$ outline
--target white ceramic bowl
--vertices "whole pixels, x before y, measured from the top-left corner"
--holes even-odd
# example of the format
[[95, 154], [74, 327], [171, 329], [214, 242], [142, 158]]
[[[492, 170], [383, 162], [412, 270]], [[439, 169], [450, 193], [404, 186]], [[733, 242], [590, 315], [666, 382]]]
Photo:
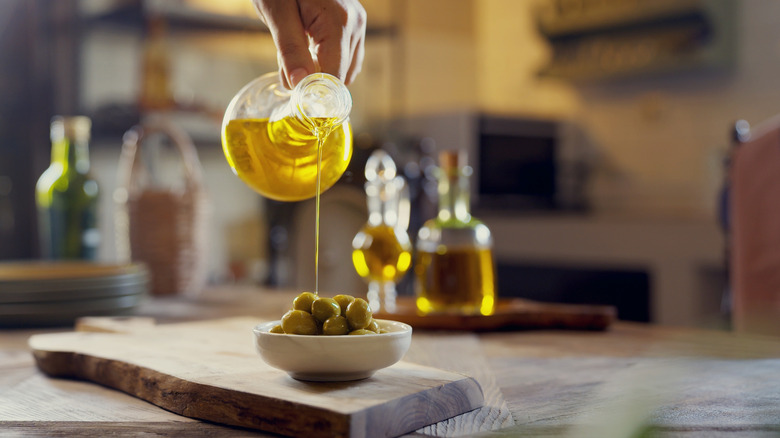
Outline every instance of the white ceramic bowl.
[[338, 336], [316, 336], [268, 333], [279, 321], [270, 322], [258, 325], [254, 329], [256, 349], [265, 362], [271, 366], [283, 370], [295, 379], [311, 381], [345, 381], [363, 379], [371, 376], [378, 370], [392, 365], [401, 359], [409, 348], [412, 332], [411, 326], [400, 322], [376, 319], [380, 327], [389, 333], [353, 336], [346, 335]]

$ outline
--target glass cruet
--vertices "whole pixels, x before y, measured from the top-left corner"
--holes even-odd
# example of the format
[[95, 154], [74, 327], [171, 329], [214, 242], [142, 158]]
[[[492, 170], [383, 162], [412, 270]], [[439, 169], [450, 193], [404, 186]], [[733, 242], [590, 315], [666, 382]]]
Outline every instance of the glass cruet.
[[[321, 165], [320, 194], [331, 187], [342, 175], [348, 166], [352, 153], [352, 136], [349, 119], [352, 103], [351, 95], [345, 85], [334, 76], [324, 73], [314, 73], [304, 78], [291, 91], [283, 87], [276, 71], [255, 79], [241, 89], [230, 102], [223, 119], [222, 130], [223, 151], [232, 170], [247, 185], [265, 197], [281, 201], [298, 201], [313, 197], [316, 192], [318, 159]], [[322, 148], [318, 148], [318, 139], [322, 140]]]
[[357, 272], [368, 284], [367, 299], [372, 310], [393, 313], [396, 309], [396, 285], [403, 277], [411, 265], [412, 246], [407, 231], [409, 223], [409, 202], [408, 189], [403, 178], [396, 175], [396, 167], [391, 157], [384, 151], [378, 150], [373, 152], [366, 163], [365, 170], [366, 181], [365, 188], [368, 210], [368, 221], [353, 238], [353, 264]]
[[440, 165], [437, 170], [439, 205], [437, 216], [425, 222], [418, 232], [415, 274], [416, 305], [419, 313], [446, 313], [491, 315], [494, 311], [495, 299], [495, 270], [492, 251], [493, 241], [490, 230], [483, 222], [471, 215], [470, 207], [469, 178], [472, 172], [465, 154], [452, 151], [442, 151], [439, 157]]

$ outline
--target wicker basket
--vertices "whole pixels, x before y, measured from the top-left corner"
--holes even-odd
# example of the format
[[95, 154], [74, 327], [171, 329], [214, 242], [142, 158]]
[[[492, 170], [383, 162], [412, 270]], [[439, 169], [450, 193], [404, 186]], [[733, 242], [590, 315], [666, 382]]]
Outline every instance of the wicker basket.
[[[114, 198], [117, 202], [116, 225], [117, 250], [121, 258], [146, 263], [151, 275], [151, 293], [155, 295], [192, 294], [200, 292], [205, 284], [207, 268], [208, 221], [210, 217], [210, 206], [203, 186], [201, 165], [194, 147], [188, 135], [176, 126], [161, 120], [134, 127], [125, 133], [118, 171], [119, 184]], [[145, 170], [140, 153], [143, 140], [154, 134], [163, 134], [169, 137], [182, 157], [184, 172], [184, 188], [180, 190], [167, 189], [141, 184]]]

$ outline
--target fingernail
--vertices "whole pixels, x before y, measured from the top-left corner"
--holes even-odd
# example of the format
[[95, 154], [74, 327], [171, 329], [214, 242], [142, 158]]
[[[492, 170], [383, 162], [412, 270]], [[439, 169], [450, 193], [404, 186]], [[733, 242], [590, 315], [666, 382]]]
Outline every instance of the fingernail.
[[307, 72], [304, 68], [299, 68], [292, 71], [289, 76], [290, 84], [294, 88], [302, 79], [306, 77], [308, 73]]

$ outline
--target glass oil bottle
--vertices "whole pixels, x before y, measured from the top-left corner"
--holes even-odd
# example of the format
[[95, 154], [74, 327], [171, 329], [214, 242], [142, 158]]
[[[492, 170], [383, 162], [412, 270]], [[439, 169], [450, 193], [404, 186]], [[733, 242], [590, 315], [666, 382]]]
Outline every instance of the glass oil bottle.
[[411, 266], [412, 247], [407, 231], [409, 220], [409, 201], [408, 192], [403, 177], [396, 175], [396, 167], [390, 156], [382, 150], [377, 150], [368, 159], [365, 167], [367, 204], [369, 214], [367, 222], [355, 236], [352, 243], [353, 248], [352, 259], [356, 271], [368, 284], [367, 298], [372, 311], [396, 312], [396, 285], [403, 277]]
[[306, 76], [291, 91], [282, 86], [278, 73], [272, 72], [253, 80], [239, 91], [230, 103], [223, 118], [222, 131], [223, 151], [230, 166], [240, 179], [263, 196], [280, 201], [298, 201], [315, 197], [315, 250], [314, 265], [315, 277], [314, 294], [318, 293], [319, 267], [319, 232], [320, 194], [336, 183], [348, 166], [352, 153], [352, 134], [348, 120], [352, 105], [351, 95], [346, 87], [338, 78], [326, 73], [316, 73]]
[[418, 233], [415, 273], [416, 306], [419, 314], [437, 313], [474, 314], [489, 315], [494, 312], [496, 295], [495, 270], [492, 249], [493, 242], [489, 228], [470, 214], [469, 178], [471, 174], [466, 155], [451, 151], [442, 151], [439, 156], [438, 181], [439, 209], [436, 217], [425, 222]]
[[43, 257], [51, 259], [81, 259], [92, 260], [96, 259], [100, 236], [97, 226], [98, 183], [90, 174], [89, 148], [91, 120], [85, 116], [65, 117], [57, 116], [52, 119], [50, 132], [52, 144], [51, 163], [37, 181], [35, 193], [38, 216], [39, 238]]
[[[346, 170], [352, 155], [352, 134], [348, 118], [352, 103], [349, 91], [337, 78], [325, 73], [315, 73], [306, 77], [291, 91], [282, 86], [277, 72], [272, 72], [255, 79], [238, 92], [229, 105], [223, 120], [222, 131], [223, 151], [231, 168], [243, 182], [265, 197], [280, 201], [298, 201], [311, 198], [331, 187]], [[320, 185], [317, 191], [318, 162], [321, 168]], [[318, 139], [322, 141], [322, 147], [318, 149]]]

